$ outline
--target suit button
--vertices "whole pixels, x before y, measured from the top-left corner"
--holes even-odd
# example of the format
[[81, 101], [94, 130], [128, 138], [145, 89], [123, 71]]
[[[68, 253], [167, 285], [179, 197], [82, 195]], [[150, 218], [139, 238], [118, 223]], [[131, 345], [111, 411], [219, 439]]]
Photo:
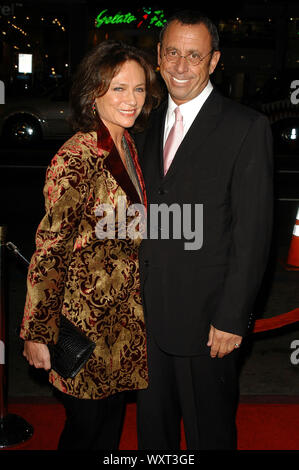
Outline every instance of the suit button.
[[145, 267], [149, 267], [149, 260], [145, 260], [144, 263], [144, 265]]
[[159, 188], [158, 193], [160, 195], [165, 195], [167, 192], [168, 191], [163, 188]]

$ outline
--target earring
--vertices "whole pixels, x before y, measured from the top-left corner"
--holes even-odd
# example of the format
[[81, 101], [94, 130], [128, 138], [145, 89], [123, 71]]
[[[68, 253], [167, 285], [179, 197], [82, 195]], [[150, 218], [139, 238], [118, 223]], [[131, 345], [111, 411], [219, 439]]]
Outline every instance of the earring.
[[92, 105], [92, 111], [94, 116], [98, 115], [97, 114], [96, 103], [95, 100]]

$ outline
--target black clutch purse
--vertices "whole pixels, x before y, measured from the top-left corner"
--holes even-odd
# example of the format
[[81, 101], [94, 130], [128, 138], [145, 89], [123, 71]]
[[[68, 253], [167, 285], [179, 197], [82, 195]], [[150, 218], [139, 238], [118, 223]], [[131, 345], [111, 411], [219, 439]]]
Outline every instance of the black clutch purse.
[[92, 353], [95, 347], [95, 343], [88, 338], [79, 328], [74, 325], [63, 315], [61, 314], [59, 334], [57, 343], [49, 346], [51, 361], [51, 368], [55, 370], [58, 374], [64, 378], [74, 378], [76, 375], [86, 362]]

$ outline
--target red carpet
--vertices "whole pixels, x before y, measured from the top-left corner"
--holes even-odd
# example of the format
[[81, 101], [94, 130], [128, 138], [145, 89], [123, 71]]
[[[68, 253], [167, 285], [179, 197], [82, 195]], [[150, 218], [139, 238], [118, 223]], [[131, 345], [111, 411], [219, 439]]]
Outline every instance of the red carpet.
[[[238, 450], [299, 450], [299, 404], [284, 404], [240, 403], [237, 415], [237, 422], [239, 439]], [[10, 447], [9, 450], [55, 450], [57, 445], [59, 435], [62, 429], [64, 421], [64, 410], [60, 404], [37, 404], [11, 404], [8, 411], [22, 417], [35, 428], [33, 437], [27, 441], [14, 447]], [[119, 450], [137, 450], [136, 427], [136, 406], [133, 402], [127, 405], [124, 427]], [[182, 449], [185, 449], [185, 440], [182, 436]]]

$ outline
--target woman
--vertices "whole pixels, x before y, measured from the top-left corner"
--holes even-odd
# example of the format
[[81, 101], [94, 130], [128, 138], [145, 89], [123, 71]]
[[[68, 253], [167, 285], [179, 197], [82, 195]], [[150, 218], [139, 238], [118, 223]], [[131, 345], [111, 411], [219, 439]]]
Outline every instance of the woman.
[[[48, 168], [44, 190], [46, 213], [37, 230], [36, 249], [30, 264], [27, 283], [28, 288], [24, 315], [20, 335], [25, 341], [23, 354], [32, 366], [49, 370], [49, 381], [59, 390], [66, 412], [66, 423], [59, 442], [59, 449], [118, 449], [124, 403], [124, 391], [147, 388], [147, 370], [144, 320], [139, 289], [138, 250], [141, 238], [124, 236], [105, 238], [99, 236], [98, 224], [100, 220], [98, 208], [107, 203], [117, 212], [119, 201], [125, 201], [126, 208], [135, 203], [147, 205], [144, 185], [134, 143], [126, 128], [139, 127], [160, 99], [155, 73], [141, 51], [119, 42], [107, 41], [98, 46], [85, 57], [79, 67], [71, 92], [72, 122], [77, 133], [61, 147]], [[64, 378], [51, 368], [48, 345], [57, 342], [61, 313], [97, 344], [91, 356], [74, 378]]]

